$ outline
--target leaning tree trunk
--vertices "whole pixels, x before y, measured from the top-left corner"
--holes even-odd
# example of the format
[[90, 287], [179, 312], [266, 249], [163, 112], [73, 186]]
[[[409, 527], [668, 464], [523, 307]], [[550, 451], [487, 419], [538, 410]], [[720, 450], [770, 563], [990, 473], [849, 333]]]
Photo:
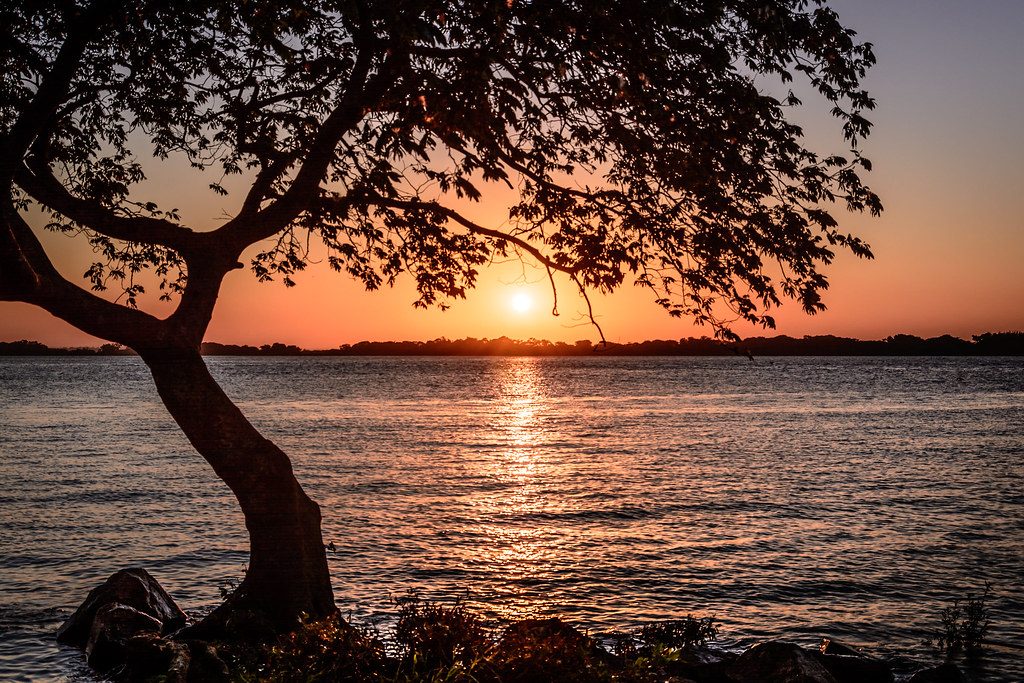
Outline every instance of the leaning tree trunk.
[[320, 507], [307, 496], [294, 476], [288, 456], [255, 429], [214, 380], [197, 349], [142, 351], [141, 355], [151, 371], [162, 400], [191, 443], [235, 494], [243, 512], [250, 542], [250, 557], [245, 579], [220, 607], [186, 633], [196, 638], [258, 638], [295, 628], [303, 617], [319, 618], [336, 611], [321, 532]]

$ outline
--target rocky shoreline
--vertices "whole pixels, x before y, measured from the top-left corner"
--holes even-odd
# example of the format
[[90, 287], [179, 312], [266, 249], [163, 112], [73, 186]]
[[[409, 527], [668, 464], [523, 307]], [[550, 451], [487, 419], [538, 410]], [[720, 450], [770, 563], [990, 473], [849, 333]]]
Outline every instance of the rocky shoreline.
[[303, 626], [294, 633], [257, 643], [209, 642], [188, 638], [185, 614], [144, 568], [118, 571], [93, 591], [57, 632], [59, 642], [81, 648], [91, 668], [113, 680], [177, 683], [244, 681], [435, 681], [489, 683], [597, 682], [650, 683], [963, 683], [970, 681], [953, 662], [914, 670], [825, 637], [816, 650], [781, 641], [760, 642], [738, 654], [713, 647], [717, 629], [711, 620], [690, 618], [653, 624], [631, 634], [621, 634], [612, 644], [602, 643], [556, 618], [517, 621], [492, 635], [482, 621], [461, 607], [445, 607], [410, 601], [402, 606], [394, 642], [389, 648], [376, 631], [354, 626], [337, 616]]

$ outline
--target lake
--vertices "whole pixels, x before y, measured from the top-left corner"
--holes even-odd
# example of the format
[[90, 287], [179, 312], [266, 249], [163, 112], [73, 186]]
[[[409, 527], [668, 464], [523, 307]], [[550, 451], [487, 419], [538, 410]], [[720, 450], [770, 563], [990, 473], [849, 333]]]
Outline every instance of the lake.
[[[774, 636], [814, 645], [821, 634], [927, 662], [931, 656], [921, 642], [935, 633], [942, 608], [992, 582], [990, 645], [975, 672], [984, 681], [1024, 681], [1024, 358], [581, 358], [208, 358], [212, 371], [253, 422], [292, 456], [300, 482], [322, 506], [336, 601], [352, 618], [386, 623], [396, 613], [388, 601], [411, 590], [428, 599], [460, 599], [498, 622], [530, 615], [558, 615], [596, 635], [685, 614], [714, 615], [721, 623], [721, 644], [736, 648]], [[0, 358], [0, 680], [90, 679], [79, 652], [56, 645], [52, 633], [92, 587], [121, 567], [145, 566], [187, 611], [202, 612], [219, 602], [221, 588], [240, 578], [247, 559], [243, 522], [230, 494], [188, 444], [160, 403], [144, 365], [136, 358]]]

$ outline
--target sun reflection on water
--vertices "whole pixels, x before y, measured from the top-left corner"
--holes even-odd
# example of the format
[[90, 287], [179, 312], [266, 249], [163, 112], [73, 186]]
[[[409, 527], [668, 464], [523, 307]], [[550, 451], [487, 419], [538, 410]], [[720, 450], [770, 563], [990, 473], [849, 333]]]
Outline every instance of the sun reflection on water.
[[537, 474], [537, 450], [547, 439], [543, 424], [543, 404], [546, 399], [537, 360], [532, 358], [515, 358], [502, 365], [496, 378], [496, 392], [499, 397], [499, 407], [492, 426], [503, 447], [500, 454], [506, 474], [524, 483]]
[[485, 474], [497, 482], [494, 490], [477, 498], [480, 535], [489, 540], [479, 548], [478, 562], [488, 566], [506, 579], [504, 599], [495, 607], [502, 618], [516, 618], [541, 611], [548, 606], [533, 587], [551, 578], [558, 571], [557, 562], [558, 552], [565, 531], [548, 519], [541, 523], [536, 520], [559, 504], [547, 494], [553, 477], [558, 477], [559, 466], [549, 451], [553, 436], [546, 420], [551, 398], [546, 393], [542, 365], [536, 358], [510, 358], [495, 367], [494, 388], [496, 408], [489, 425], [494, 447], [491, 457], [480, 463], [488, 470]]

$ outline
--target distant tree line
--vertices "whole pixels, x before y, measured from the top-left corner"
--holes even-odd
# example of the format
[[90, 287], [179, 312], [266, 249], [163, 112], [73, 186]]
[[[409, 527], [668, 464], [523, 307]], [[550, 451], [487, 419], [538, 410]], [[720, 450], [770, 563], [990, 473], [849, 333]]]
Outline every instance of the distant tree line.
[[[426, 341], [364, 341], [324, 350], [310, 350], [280, 343], [257, 346], [224, 344], [209, 342], [202, 343], [202, 354], [209, 356], [588, 356], [592, 355], [639, 356], [973, 356], [1024, 355], [1024, 331], [976, 334], [970, 341], [948, 335], [926, 339], [911, 335], [893, 335], [881, 340], [861, 340], [830, 335], [793, 337], [783, 335], [772, 337], [753, 337], [734, 343], [705, 337], [674, 340], [651, 340], [640, 342], [595, 344], [586, 339], [570, 343], [533, 339], [517, 340], [508, 338], [451, 340], [442, 338]], [[83, 355], [88, 356], [132, 355], [131, 351], [116, 344], [105, 344], [97, 348], [52, 348], [38, 342], [37, 341], [0, 342], [0, 355], [47, 356]]]
[[54, 348], [35, 341], [20, 340], [12, 342], [0, 342], [0, 356], [115, 356], [136, 355], [134, 352], [118, 344], [108, 343], [104, 344], [99, 347], [90, 347]]

